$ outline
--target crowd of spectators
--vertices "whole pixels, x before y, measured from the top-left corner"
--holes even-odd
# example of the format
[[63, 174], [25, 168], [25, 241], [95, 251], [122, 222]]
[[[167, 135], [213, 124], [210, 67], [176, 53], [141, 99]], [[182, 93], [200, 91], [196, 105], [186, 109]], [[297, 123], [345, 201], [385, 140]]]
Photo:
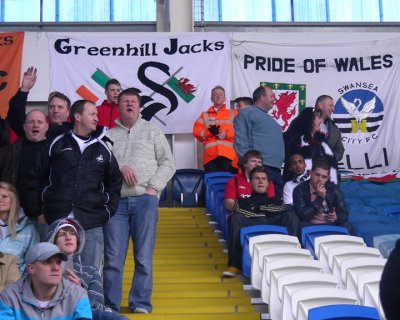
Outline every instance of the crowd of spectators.
[[[67, 96], [60, 92], [51, 92], [48, 101], [48, 115], [37, 109], [25, 113], [29, 91], [34, 87], [37, 77], [37, 69], [31, 66], [24, 74], [20, 89], [11, 100], [6, 120], [0, 121], [0, 312], [4, 319], [12, 319], [16, 312], [33, 318], [40, 314], [50, 319], [77, 313], [80, 319], [124, 319], [119, 315], [122, 296], [123, 271], [129, 238], [133, 239], [135, 267], [128, 303], [132, 313], [152, 313], [152, 264], [160, 194], [176, 171], [170, 147], [162, 131], [140, 116], [141, 98], [135, 89], [122, 89], [118, 80], [110, 79], [105, 86], [106, 99], [99, 107], [89, 100], [78, 100], [72, 104]], [[319, 97], [314, 108], [306, 108], [293, 120], [285, 134], [269, 112], [273, 107], [276, 99], [273, 89], [262, 86], [255, 89], [252, 97], [241, 97], [234, 100], [238, 108], [227, 107], [224, 87], [216, 86], [211, 91], [211, 106], [198, 117], [193, 126], [193, 136], [204, 145], [203, 161], [204, 172], [227, 171], [235, 174], [226, 185], [224, 203], [228, 213], [228, 269], [223, 272], [224, 278], [240, 275], [241, 261], [240, 227], [260, 224], [286, 226], [290, 234], [298, 236], [301, 227], [313, 224], [327, 224], [345, 226], [352, 232], [345, 204], [339, 188], [338, 164], [344, 152], [339, 130], [331, 118], [333, 111], [333, 99], [325, 94]], [[19, 137], [14, 143], [10, 143], [10, 129]]]

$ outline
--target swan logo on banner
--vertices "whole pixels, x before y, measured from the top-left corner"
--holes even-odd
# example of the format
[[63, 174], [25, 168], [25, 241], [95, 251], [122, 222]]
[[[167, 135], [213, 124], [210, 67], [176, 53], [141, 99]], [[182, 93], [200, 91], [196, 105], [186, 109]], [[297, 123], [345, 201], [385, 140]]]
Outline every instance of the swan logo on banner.
[[352, 144], [362, 144], [371, 142], [377, 139], [378, 135], [378, 130], [382, 122], [384, 115], [384, 108], [381, 100], [375, 93], [368, 90], [360, 89], [356, 90], [352, 90], [345, 93], [336, 101], [334, 114], [332, 116], [336, 124], [340, 129], [342, 133], [343, 141]]

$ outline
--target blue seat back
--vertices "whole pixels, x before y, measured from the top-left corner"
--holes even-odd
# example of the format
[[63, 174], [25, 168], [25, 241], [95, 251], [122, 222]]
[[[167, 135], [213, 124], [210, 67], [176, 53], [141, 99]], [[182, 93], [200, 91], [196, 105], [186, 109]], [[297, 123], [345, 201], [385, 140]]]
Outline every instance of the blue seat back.
[[363, 306], [357, 305], [352, 305], [341, 304], [337, 305], [329, 305], [313, 308], [308, 311], [308, 320], [379, 320], [380, 318], [377, 309], [372, 307]]
[[225, 182], [218, 182], [220, 183], [215, 183], [211, 185], [210, 184], [209, 191], [208, 203], [206, 203], [206, 207], [209, 213], [210, 212], [211, 213], [214, 219], [216, 219], [216, 207], [215, 209], [216, 201], [216, 193], [220, 192], [224, 193], [225, 188], [226, 184]]
[[221, 229], [223, 237], [223, 239], [227, 241], [228, 239], [228, 223], [227, 225], [228, 212], [225, 208], [224, 202], [222, 200], [221, 206], [220, 217]]
[[173, 199], [174, 203], [178, 203], [180, 206], [187, 207], [204, 206], [204, 189], [203, 178], [204, 174], [202, 170], [194, 169], [178, 169], [175, 173], [173, 180]]
[[240, 231], [240, 239], [243, 250], [242, 253], [242, 274], [247, 277], [250, 277], [251, 269], [251, 258], [249, 252], [249, 238], [255, 236], [265, 234], [288, 234], [288, 231], [286, 227], [279, 226], [273, 225], [254, 225], [256, 226], [243, 227]]
[[220, 183], [221, 184], [226, 184], [226, 182], [234, 175], [228, 172], [211, 172], [213, 173], [208, 173], [204, 174], [205, 195], [205, 202], [207, 209], [209, 208], [210, 204], [210, 198], [211, 188], [210, 190], [211, 185]]
[[329, 235], [341, 234], [348, 235], [349, 233], [347, 228], [343, 227], [328, 225], [312, 225], [314, 226], [309, 226], [301, 228], [301, 243], [303, 248], [310, 250], [314, 254], [315, 250], [314, 246], [315, 238], [322, 236]]

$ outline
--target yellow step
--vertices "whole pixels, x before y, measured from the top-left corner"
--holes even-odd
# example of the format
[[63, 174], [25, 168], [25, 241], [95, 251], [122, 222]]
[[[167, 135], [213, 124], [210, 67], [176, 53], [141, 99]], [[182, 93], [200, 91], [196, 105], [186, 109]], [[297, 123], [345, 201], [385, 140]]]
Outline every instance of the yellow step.
[[243, 289], [243, 284], [239, 278], [223, 279], [220, 275], [227, 265], [227, 256], [223, 251], [224, 244], [219, 241], [220, 234], [215, 232], [210, 226], [208, 217], [204, 215], [204, 208], [160, 208], [153, 262], [153, 293], [152, 297], [153, 311], [150, 315], [131, 314], [128, 307], [128, 299], [134, 268], [134, 260], [132, 254], [132, 243], [130, 242], [124, 270], [123, 283], [123, 299], [121, 305], [122, 313], [130, 319], [137, 319], [141, 317], [145, 319], [182, 320], [195, 320], [234, 319], [248, 320], [259, 319], [260, 315], [250, 303], [250, 298]]
[[160, 292], [164, 292], [170, 290], [171, 292], [182, 291], [199, 291], [216, 290], [237, 291], [241, 293], [246, 294], [243, 290], [243, 283], [239, 280], [230, 282], [226, 281], [227, 282], [209, 283], [178, 283], [172, 287], [168, 284], [158, 283], [154, 283], [153, 290], [154, 288], [154, 293]]
[[239, 313], [235, 314], [229, 313], [224, 313], [200, 314], [155, 314], [143, 315], [123, 314], [130, 319], [156, 320], [260, 320], [260, 314], [253, 312], [249, 313]]
[[[209, 313], [240, 313], [245, 312], [243, 313], [254, 311], [256, 307], [254, 307], [249, 304], [248, 306], [240, 305], [236, 305], [231, 305], [209, 306], [208, 307], [200, 306], [188, 306], [183, 305], [174, 307], [175, 306], [168, 307], [160, 306], [153, 305], [153, 309], [152, 313], [155, 314], [201, 314], [205, 315]], [[129, 313], [127, 306], [126, 308], [121, 308], [121, 313]]]

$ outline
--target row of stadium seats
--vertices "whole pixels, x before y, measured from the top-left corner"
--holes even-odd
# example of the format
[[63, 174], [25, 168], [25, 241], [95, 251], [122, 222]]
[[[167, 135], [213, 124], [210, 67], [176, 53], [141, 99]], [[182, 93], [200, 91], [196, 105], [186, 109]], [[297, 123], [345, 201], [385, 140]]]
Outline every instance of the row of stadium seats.
[[[356, 319], [384, 319], [383, 313], [379, 300], [379, 283], [382, 270], [386, 261], [375, 248], [367, 248], [362, 238], [346, 235], [347, 229], [343, 228], [343, 234], [322, 235], [322, 229], [326, 228], [325, 233], [329, 234], [329, 226], [312, 226], [305, 230], [311, 233], [315, 230], [321, 236], [315, 237], [314, 252], [308, 249], [301, 248], [301, 244], [297, 238], [283, 233], [271, 233], [247, 237], [249, 252], [251, 259], [251, 283], [253, 288], [261, 291], [261, 300], [269, 306], [269, 314], [272, 320], [287, 319], [337, 319], [326, 315], [339, 313], [332, 305], [339, 305], [341, 316], [345, 312], [363, 313], [365, 317]], [[243, 242], [246, 236], [257, 231], [252, 227], [242, 228]], [[268, 227], [272, 227], [270, 231], [273, 232], [274, 226], [258, 226], [260, 233], [262, 228], [267, 232]], [[314, 308], [331, 305], [327, 308], [314, 311]], [[364, 305], [356, 307], [342, 306], [347, 304], [358, 305]], [[320, 318], [322, 310], [326, 317]], [[303, 240], [308, 237], [304, 235]]]
[[[250, 277], [252, 287], [261, 291], [261, 298], [263, 302], [268, 304], [271, 319], [323, 319], [320, 314], [331, 314], [342, 315], [346, 313], [359, 314], [359, 319], [383, 319], [383, 313], [379, 300], [379, 283], [382, 270], [386, 261], [378, 250], [367, 246], [362, 238], [348, 235], [347, 229], [333, 226], [315, 226], [303, 228], [300, 243], [297, 238], [287, 235], [286, 228], [275, 226], [255, 226], [242, 229], [241, 238], [243, 249], [243, 276]], [[224, 239], [227, 239], [226, 213], [223, 203], [223, 196], [226, 182], [232, 175], [228, 173], [213, 173], [204, 175], [205, 195], [205, 202], [207, 210], [211, 215]], [[331, 241], [321, 242], [326, 234], [331, 235]], [[265, 237], [259, 244], [255, 239]], [[299, 291], [304, 291], [304, 296], [300, 295]]]

